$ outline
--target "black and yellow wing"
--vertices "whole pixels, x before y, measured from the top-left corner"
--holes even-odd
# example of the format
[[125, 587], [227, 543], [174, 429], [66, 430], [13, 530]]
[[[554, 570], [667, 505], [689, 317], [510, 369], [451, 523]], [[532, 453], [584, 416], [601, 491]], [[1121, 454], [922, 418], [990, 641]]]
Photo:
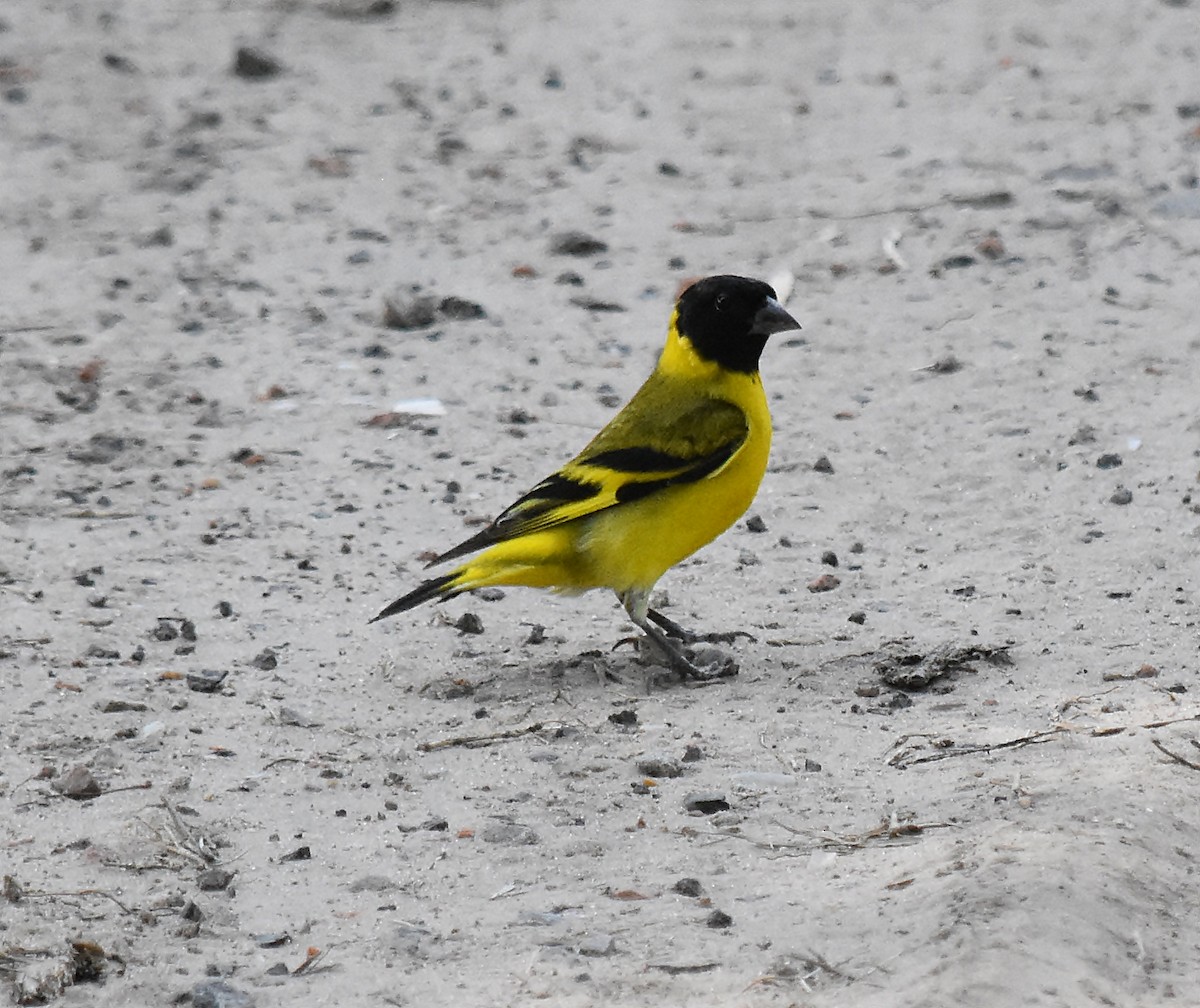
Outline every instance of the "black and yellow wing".
[[677, 485], [699, 481], [719, 471], [742, 447], [750, 430], [745, 413], [733, 403], [723, 399], [675, 394], [654, 376], [580, 454], [522, 496], [479, 533], [436, 558], [431, 565], [454, 559], [498, 543], [574, 521], [606, 509], [630, 504]]

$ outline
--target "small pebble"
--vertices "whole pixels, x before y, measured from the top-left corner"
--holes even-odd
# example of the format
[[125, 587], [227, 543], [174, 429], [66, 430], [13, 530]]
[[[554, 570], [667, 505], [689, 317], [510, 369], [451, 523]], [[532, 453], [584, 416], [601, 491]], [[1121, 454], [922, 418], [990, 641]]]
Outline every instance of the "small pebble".
[[1131, 503], [1133, 499], [1133, 492], [1124, 486], [1119, 486], [1109, 499], [1109, 502], [1115, 505], [1127, 505]]
[[713, 791], [691, 793], [683, 800], [683, 807], [689, 811], [699, 812], [706, 815], [710, 815], [720, 811], [727, 811], [731, 806], [722, 793]]
[[228, 675], [227, 670], [203, 670], [196, 672], [190, 672], [186, 674], [186, 681], [190, 690], [202, 693], [212, 693], [218, 690]]
[[280, 862], [294, 862], [311, 860], [311, 848], [306, 845], [297, 848], [291, 852], [283, 855], [279, 858]]
[[678, 880], [671, 889], [676, 893], [688, 897], [696, 898], [702, 895], [703, 889], [701, 883], [695, 878], [686, 877]]
[[590, 256], [607, 251], [608, 247], [604, 241], [578, 231], [572, 231], [559, 234], [552, 239], [550, 246], [550, 252], [554, 255], [567, 255], [579, 257]]
[[636, 765], [639, 773], [652, 778], [674, 778], [683, 775], [683, 768], [681, 762], [673, 757], [663, 754], [647, 754], [638, 760]]
[[202, 871], [197, 875], [197, 885], [203, 891], [221, 891], [226, 889], [234, 878], [234, 873], [221, 868], [210, 868]]
[[713, 929], [726, 929], [732, 926], [733, 920], [731, 916], [720, 910], [714, 910], [708, 917], [705, 922], [706, 926]]
[[237, 48], [233, 70], [234, 74], [241, 78], [251, 80], [263, 80], [276, 76], [281, 72], [282, 68], [279, 62], [271, 56], [262, 51], [248, 47]]
[[457, 630], [465, 634], [480, 634], [484, 633], [484, 626], [482, 621], [478, 615], [470, 612], [466, 612], [461, 615], [454, 625]]
[[66, 797], [81, 800], [97, 797], [103, 792], [100, 784], [88, 768], [80, 764], [73, 767], [51, 782], [51, 788]]

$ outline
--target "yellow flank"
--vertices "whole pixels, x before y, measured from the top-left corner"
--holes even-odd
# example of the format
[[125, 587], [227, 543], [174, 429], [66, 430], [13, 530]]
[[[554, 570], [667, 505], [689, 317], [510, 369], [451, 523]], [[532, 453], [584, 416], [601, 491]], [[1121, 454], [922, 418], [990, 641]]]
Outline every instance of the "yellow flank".
[[[648, 590], [666, 571], [728, 529], [752, 504], [768, 461], [772, 433], [768, 408], [759, 373], [732, 372], [700, 357], [677, 327], [677, 313], [673, 313], [666, 344], [654, 373], [600, 435], [558, 473], [569, 478], [599, 481], [597, 492], [586, 500], [562, 504], [529, 524], [548, 528], [515, 532], [515, 537], [493, 545], [457, 569], [448, 587], [455, 592], [493, 585], [551, 587], [569, 593], [607, 586], [621, 595], [629, 590]], [[615, 447], [641, 446], [684, 457], [699, 457], [731, 441], [739, 442], [728, 460], [706, 477], [655, 491], [638, 500], [618, 504], [616, 491], [630, 480], [630, 472], [585, 466], [579, 462]], [[638, 473], [639, 478], [653, 479], [668, 476], [670, 469]]]

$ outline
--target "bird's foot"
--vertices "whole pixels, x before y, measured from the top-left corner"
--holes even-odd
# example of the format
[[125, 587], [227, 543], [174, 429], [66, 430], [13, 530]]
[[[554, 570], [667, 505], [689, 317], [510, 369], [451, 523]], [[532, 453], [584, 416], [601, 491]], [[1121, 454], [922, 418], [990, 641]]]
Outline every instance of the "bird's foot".
[[647, 611], [647, 617], [661, 628], [668, 637], [686, 644], [705, 643], [733, 643], [740, 637], [744, 637], [752, 642], [756, 640], [754, 636], [743, 630], [738, 630], [698, 634], [688, 630], [669, 618], [652, 609]]
[[673, 671], [696, 685], [734, 676], [739, 673], [739, 665], [733, 657], [713, 648], [696, 649], [679, 647], [675, 641], [660, 633], [638, 637], [623, 638], [614, 644], [613, 650], [627, 644], [635, 645], [643, 655], [653, 652], [654, 657], [659, 658]]

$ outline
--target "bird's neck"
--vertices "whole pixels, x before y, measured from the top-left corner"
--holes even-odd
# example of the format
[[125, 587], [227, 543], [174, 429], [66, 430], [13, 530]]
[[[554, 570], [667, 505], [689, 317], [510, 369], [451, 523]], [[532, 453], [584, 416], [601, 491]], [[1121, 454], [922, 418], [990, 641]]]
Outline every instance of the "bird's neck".
[[744, 343], [734, 348], [725, 347], [713, 348], [699, 346], [678, 329], [677, 312], [672, 315], [664, 348], [660, 356], [657, 370], [664, 374], [714, 380], [724, 373], [733, 372], [757, 379], [759, 358], [766, 342], [766, 337], [748, 337]]

